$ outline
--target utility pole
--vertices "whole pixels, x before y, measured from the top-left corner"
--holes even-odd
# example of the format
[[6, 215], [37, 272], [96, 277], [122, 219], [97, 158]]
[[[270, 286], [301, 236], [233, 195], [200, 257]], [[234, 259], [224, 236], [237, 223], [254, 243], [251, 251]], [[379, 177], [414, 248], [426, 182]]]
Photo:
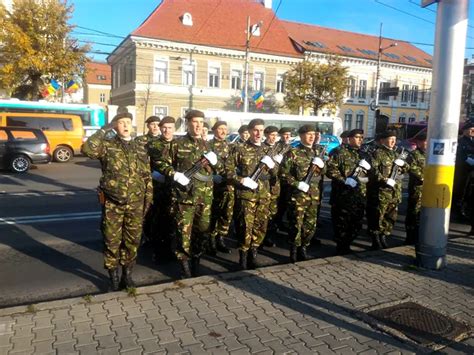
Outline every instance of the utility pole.
[[246, 36], [246, 42], [245, 63], [245, 67], [244, 71], [245, 71], [244, 77], [245, 75], [244, 90], [244, 113], [248, 112], [248, 107], [249, 103], [248, 98], [249, 76], [249, 63], [250, 41], [251, 36], [250, 23], [250, 16], [247, 17]]
[[196, 75], [195, 71], [195, 67], [193, 63], [193, 55], [194, 49], [195, 48], [191, 49], [189, 59], [189, 64], [192, 69], [192, 78], [190, 83], [189, 84], [189, 101], [188, 108], [190, 111], [193, 107], [193, 88]]
[[[463, 73], [463, 62], [466, 40], [468, 16], [468, 0], [440, 0], [438, 3], [435, 38], [433, 74], [431, 93], [431, 103], [428, 126], [428, 145], [427, 162], [424, 172], [424, 180], [419, 241], [416, 247], [417, 262], [420, 266], [431, 269], [440, 269], [446, 266], [446, 250], [449, 225], [456, 148], [457, 144]], [[435, 2], [423, 0], [423, 5], [427, 6]]]

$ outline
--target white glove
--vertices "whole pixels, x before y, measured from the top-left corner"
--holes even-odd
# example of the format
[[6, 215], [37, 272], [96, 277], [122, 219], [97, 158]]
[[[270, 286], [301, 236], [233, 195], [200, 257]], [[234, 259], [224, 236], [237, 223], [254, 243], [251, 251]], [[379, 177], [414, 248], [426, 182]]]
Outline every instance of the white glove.
[[403, 167], [405, 163], [404, 161], [400, 159], [396, 159], [394, 162], [394, 164], [400, 167]]
[[223, 179], [224, 178], [220, 175], [213, 175], [213, 182], [217, 184], [218, 184], [222, 183]]
[[216, 165], [217, 163], [217, 156], [214, 152], [210, 151], [211, 152], [208, 152], [203, 155], [209, 162], [212, 166]]
[[153, 171], [152, 174], [152, 178], [158, 182], [163, 183], [165, 182], [165, 176], [160, 173], [157, 171]]
[[474, 158], [470, 157], [469, 156], [466, 160], [466, 163], [470, 165], [470, 166], [474, 166]]
[[183, 186], [187, 186], [190, 182], [189, 178], [186, 177], [183, 173], [177, 172], [176, 172], [173, 177], [174, 181], [178, 183]]
[[390, 178], [386, 180], [388, 181], [386, 182], [387, 184], [388, 185], [392, 187], [394, 187], [396, 185], [396, 181], [393, 179]]
[[301, 181], [299, 182], [298, 183], [298, 187], [297, 185], [298, 190], [299, 190], [306, 193], [308, 192], [310, 186], [306, 183], [302, 181]]
[[312, 164], [313, 164], [317, 166], [321, 169], [323, 169], [325, 165], [324, 161], [320, 158], [319, 157], [315, 157], [314, 159], [313, 157]]
[[274, 156], [273, 159], [275, 161], [279, 164], [281, 164], [282, 159], [283, 161], [283, 156], [282, 154], [278, 154]]
[[267, 155], [261, 159], [261, 162], [265, 164], [269, 169], [273, 169], [275, 167], [275, 163], [271, 157]]
[[367, 171], [371, 169], [371, 165], [364, 159], [360, 160], [358, 165], [363, 169]]
[[356, 180], [351, 177], [347, 177], [345, 181], [345, 185], [347, 185], [353, 188], [355, 188], [357, 185], [358, 184]]
[[245, 177], [242, 182], [242, 185], [250, 189], [254, 190], [258, 187], [258, 183], [253, 180], [249, 177]]

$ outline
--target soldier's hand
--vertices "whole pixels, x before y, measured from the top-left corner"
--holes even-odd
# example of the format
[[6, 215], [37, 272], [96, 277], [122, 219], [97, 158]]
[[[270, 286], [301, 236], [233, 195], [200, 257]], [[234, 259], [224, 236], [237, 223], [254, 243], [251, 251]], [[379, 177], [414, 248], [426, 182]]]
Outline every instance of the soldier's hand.
[[251, 177], [246, 177], [241, 180], [242, 185], [252, 190], [253, 190], [257, 189], [258, 185], [258, 183], [250, 178]]
[[355, 188], [356, 187], [358, 183], [357, 182], [354, 178], [350, 177], [347, 177], [345, 181], [345, 185], [347, 185], [353, 188]]
[[187, 186], [190, 182], [189, 178], [186, 177], [183, 173], [177, 172], [176, 172], [173, 177], [174, 181], [178, 183], [183, 186]]
[[217, 163], [217, 156], [214, 152], [210, 151], [211, 152], [208, 152], [203, 155], [209, 162], [212, 166], [216, 165]]
[[260, 161], [266, 165], [269, 169], [273, 169], [275, 167], [275, 163], [271, 157], [267, 155], [260, 160]]
[[403, 167], [405, 164], [405, 162], [401, 159], [396, 159], [394, 162], [394, 164], [398, 166], [399, 167]]
[[364, 159], [360, 160], [358, 165], [363, 169], [367, 171], [371, 169], [371, 165]]
[[325, 165], [324, 161], [319, 157], [315, 157], [314, 159], [313, 157], [312, 164], [315, 165], [321, 169], [323, 169]]
[[301, 182], [298, 182], [298, 187], [297, 185], [298, 190], [299, 190], [306, 193], [310, 190], [309, 189], [310, 185], [303, 181], [299, 181]]
[[283, 155], [282, 154], [278, 154], [274, 156], [273, 159], [273, 160], [279, 164], [281, 164], [281, 163], [283, 159]]
[[394, 186], [395, 188], [396, 183], [397, 182], [393, 179], [389, 178], [386, 183], [387, 185], [393, 188]]

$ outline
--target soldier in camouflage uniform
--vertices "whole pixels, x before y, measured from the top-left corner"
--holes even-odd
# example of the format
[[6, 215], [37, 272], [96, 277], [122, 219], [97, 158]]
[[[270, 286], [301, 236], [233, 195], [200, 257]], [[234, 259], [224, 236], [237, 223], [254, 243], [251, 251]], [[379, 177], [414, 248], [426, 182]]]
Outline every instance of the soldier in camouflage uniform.
[[421, 133], [415, 137], [417, 147], [410, 155], [407, 160], [410, 167], [408, 171], [409, 176], [408, 193], [408, 203], [405, 222], [406, 232], [406, 237], [405, 244], [410, 245], [416, 244], [418, 241], [419, 227], [420, 223], [421, 201], [423, 184], [427, 142], [425, 133]]
[[[250, 137], [246, 142], [235, 146], [231, 158], [226, 161], [226, 172], [228, 181], [234, 184], [235, 190], [235, 205], [237, 238], [240, 245], [239, 250], [239, 264], [242, 269], [258, 267], [257, 258], [257, 249], [265, 238], [268, 220], [268, 207], [270, 200], [270, 177], [274, 175], [275, 162], [268, 154], [269, 148], [261, 143], [264, 129], [264, 121], [260, 119], [253, 119], [248, 126]], [[259, 178], [255, 177], [255, 171], [262, 171]]]
[[[398, 210], [398, 206], [401, 201], [402, 184], [401, 177], [408, 169], [408, 165], [404, 160], [400, 158], [396, 150], [396, 133], [393, 131], [386, 131], [380, 135], [380, 146], [374, 151], [371, 163], [372, 168], [369, 177], [369, 184], [368, 193], [373, 195], [367, 200], [371, 205], [367, 215], [369, 231], [368, 231], [373, 243], [371, 248], [375, 250], [387, 247], [386, 237], [390, 235], [397, 217]], [[391, 178], [391, 175], [396, 169], [399, 173], [399, 178], [396, 180]]]
[[338, 255], [344, 255], [351, 252], [350, 245], [357, 236], [362, 228], [362, 220], [364, 216], [366, 200], [366, 193], [367, 173], [371, 168], [366, 155], [360, 151], [363, 140], [363, 130], [359, 129], [355, 129], [347, 133], [348, 143], [343, 145], [332, 154], [330, 159], [327, 164], [327, 171], [326, 175], [330, 178], [337, 191], [332, 200], [331, 216]]
[[[159, 123], [159, 127], [161, 134], [158, 140], [155, 140], [149, 144], [149, 152], [151, 161], [154, 192], [154, 198], [152, 224], [152, 233], [153, 255], [155, 261], [160, 263], [172, 260], [174, 257], [175, 244], [174, 231], [176, 227], [174, 221], [175, 210], [174, 209], [175, 204], [172, 198], [172, 191], [173, 181], [158, 172], [158, 167], [157, 165], [163, 154], [169, 151], [175, 130], [175, 119], [170, 116], [165, 116]], [[167, 223], [162, 223], [165, 221], [170, 221]]]
[[301, 140], [300, 144], [292, 150], [288, 151], [280, 169], [280, 176], [291, 189], [291, 197], [289, 205], [288, 214], [290, 229], [289, 233], [290, 251], [290, 262], [302, 261], [307, 259], [307, 255], [306, 250], [310, 243], [315, 232], [317, 220], [317, 211], [320, 200], [319, 182], [323, 172], [325, 164], [321, 156], [322, 150], [313, 148], [316, 135], [316, 126], [307, 124], [300, 127], [298, 132]]
[[116, 291], [120, 288], [119, 271], [119, 265], [123, 266], [122, 283], [123, 287], [134, 287], [132, 272], [135, 262], [140, 241], [144, 216], [152, 202], [152, 187], [149, 158], [145, 147], [131, 138], [132, 124], [132, 115], [126, 111], [116, 115], [111, 122], [114, 131], [101, 129], [88, 138], [82, 148], [82, 153], [91, 158], [100, 160], [102, 168], [102, 176], [100, 180], [100, 199], [102, 204], [102, 232], [104, 240], [104, 264], [109, 273], [111, 284], [111, 290]]
[[[213, 187], [212, 176], [212, 167], [206, 164], [202, 166], [195, 164], [205, 156], [212, 166], [217, 162], [217, 157], [210, 149], [208, 142], [202, 139], [202, 131], [204, 116], [203, 112], [196, 110], [191, 110], [185, 115], [188, 133], [184, 136], [174, 140], [171, 144], [169, 151], [165, 151], [162, 156], [156, 163], [157, 170], [162, 174], [170, 178], [176, 183], [173, 189], [173, 196], [176, 200], [176, 214], [177, 228], [176, 232], [177, 242], [176, 256], [179, 261], [183, 278], [197, 276], [199, 272], [200, 258], [208, 242]], [[199, 170], [189, 178], [186, 174], [195, 166], [200, 166]]]
[[211, 217], [211, 228], [209, 254], [215, 256], [217, 251], [229, 254], [231, 251], [226, 246], [224, 240], [228, 235], [231, 222], [234, 205], [234, 189], [232, 185], [228, 183], [225, 171], [225, 163], [230, 154], [230, 147], [226, 140], [227, 130], [227, 123], [224, 121], [217, 121], [212, 128], [215, 137], [209, 143], [211, 149], [218, 157], [218, 163], [215, 168], [215, 174], [213, 178], [214, 185], [213, 190], [213, 197]]
[[243, 125], [238, 129], [239, 137], [235, 142], [235, 144], [239, 144], [244, 143], [248, 140], [250, 135], [249, 132], [248, 125]]

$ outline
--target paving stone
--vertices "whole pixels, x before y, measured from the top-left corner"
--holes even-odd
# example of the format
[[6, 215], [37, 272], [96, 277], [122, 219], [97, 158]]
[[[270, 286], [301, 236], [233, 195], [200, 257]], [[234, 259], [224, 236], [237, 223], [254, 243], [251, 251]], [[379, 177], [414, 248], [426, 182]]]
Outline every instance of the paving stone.
[[115, 335], [113, 334], [106, 334], [108, 335], [95, 336], [94, 338], [95, 340], [98, 344], [97, 348], [99, 349], [103, 349], [114, 348], [118, 345], [115, 339]]
[[76, 340], [71, 341], [59, 343], [54, 343], [53, 346], [55, 350], [56, 350], [58, 354], [77, 354], [78, 352], [75, 348]]
[[259, 338], [251, 338], [253, 339], [248, 339], [242, 340], [242, 343], [246, 344], [248, 348], [249, 348], [251, 353], [257, 353], [270, 350], [271, 349], [261, 342]]

